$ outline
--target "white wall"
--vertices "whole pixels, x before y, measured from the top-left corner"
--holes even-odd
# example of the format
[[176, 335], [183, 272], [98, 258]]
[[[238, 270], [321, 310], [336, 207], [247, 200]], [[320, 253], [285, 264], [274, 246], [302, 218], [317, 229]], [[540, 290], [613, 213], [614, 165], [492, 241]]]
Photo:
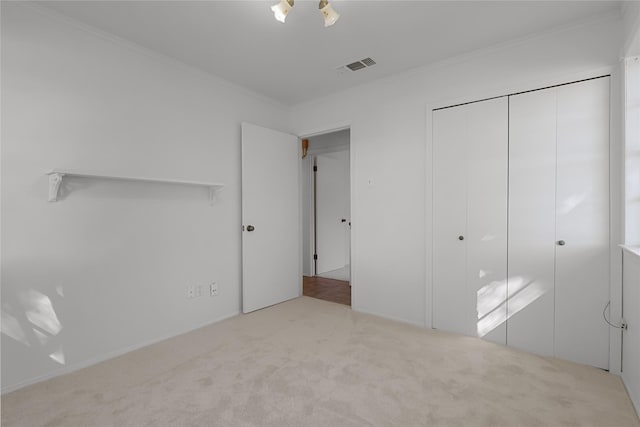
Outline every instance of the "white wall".
[[430, 109], [437, 107], [606, 74], [616, 70], [621, 39], [620, 16], [613, 14], [587, 23], [495, 47], [413, 71], [295, 107], [291, 113], [291, 124], [298, 134], [334, 128], [340, 123], [351, 122], [352, 190], [352, 255], [353, 309], [421, 325], [431, 326], [431, 148]]
[[640, 312], [637, 308], [640, 307], [640, 251], [637, 247], [636, 249], [628, 248], [623, 250], [623, 254], [624, 270], [623, 275], [624, 291], [624, 307], [623, 307], [625, 319], [629, 326], [628, 329], [623, 331], [624, 340], [622, 377], [628, 392], [638, 413], [640, 414]]
[[623, 22], [624, 41], [622, 45], [622, 56], [635, 56], [640, 55], [640, 1], [628, 1], [623, 4], [622, 10]]
[[625, 148], [624, 153], [625, 158], [624, 195], [624, 202], [625, 208], [624, 212], [625, 230], [624, 242], [628, 245], [640, 245], [640, 200], [640, 155], [640, 2], [626, 2], [623, 7], [623, 19], [624, 41], [622, 51], [622, 56], [626, 57], [624, 75], [624, 90], [625, 94], [623, 98]]
[[[84, 29], [54, 14], [12, 2], [2, 2], [2, 388], [3, 392], [211, 322], [240, 312], [241, 237], [240, 232], [240, 121], [247, 121], [286, 131], [287, 112], [283, 107], [177, 62]], [[205, 189], [150, 184], [80, 180], [70, 181], [61, 201], [47, 203], [48, 183], [44, 173], [51, 168], [67, 168], [126, 175], [223, 182], [225, 186], [216, 204], [210, 207]], [[203, 296], [187, 300], [186, 285], [203, 285]], [[220, 295], [214, 298], [205, 295], [207, 285], [214, 280], [220, 285]]]
[[625, 178], [624, 182], [625, 190], [624, 202], [625, 206], [625, 244], [635, 246], [640, 246], [640, 57], [630, 57], [625, 60], [625, 130], [624, 134], [625, 140]]

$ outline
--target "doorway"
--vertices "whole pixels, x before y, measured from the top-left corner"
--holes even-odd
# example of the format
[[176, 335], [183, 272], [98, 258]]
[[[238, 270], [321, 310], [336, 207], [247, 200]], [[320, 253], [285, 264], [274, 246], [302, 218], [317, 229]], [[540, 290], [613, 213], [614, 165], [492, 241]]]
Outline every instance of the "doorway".
[[351, 234], [350, 201], [350, 129], [344, 129], [307, 138], [308, 144], [307, 154], [302, 161], [303, 189], [303, 294], [309, 296], [351, 306], [351, 285], [350, 238]]

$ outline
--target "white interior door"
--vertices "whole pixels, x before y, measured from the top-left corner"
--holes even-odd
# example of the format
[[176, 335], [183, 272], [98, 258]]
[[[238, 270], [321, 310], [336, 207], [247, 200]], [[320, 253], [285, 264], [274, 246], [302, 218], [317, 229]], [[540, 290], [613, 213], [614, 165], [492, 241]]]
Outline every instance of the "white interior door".
[[349, 211], [349, 152], [344, 150], [315, 156], [317, 163], [316, 180], [316, 223], [317, 275], [345, 267], [348, 261], [349, 251], [348, 247], [349, 225], [350, 220]]
[[467, 243], [467, 286], [474, 306], [472, 324], [478, 336], [497, 343], [506, 344], [507, 295], [507, 200], [508, 158], [508, 97], [468, 104], [467, 169], [467, 235], [464, 239]]
[[299, 197], [299, 144], [296, 136], [249, 124], [242, 123], [242, 217], [243, 225], [242, 254], [243, 258], [242, 265], [243, 312], [246, 313], [297, 297], [301, 295]]
[[466, 243], [458, 237], [466, 235], [467, 172], [466, 125], [467, 109], [458, 107], [433, 111], [433, 304], [433, 328], [470, 335], [475, 335], [474, 327], [470, 320], [475, 309], [466, 289]]
[[507, 97], [434, 111], [434, 289], [433, 326], [437, 328], [483, 338], [505, 344], [506, 330], [507, 188], [508, 118]]
[[539, 354], [552, 356], [554, 352], [554, 338], [555, 234], [556, 149], [556, 89], [552, 88], [513, 96], [509, 100], [509, 199], [508, 314], [507, 345]]
[[555, 356], [605, 369], [609, 369], [609, 328], [602, 318], [602, 312], [609, 299], [609, 78], [602, 78], [558, 87], [556, 231], [556, 240], [565, 244], [556, 246], [555, 325]]

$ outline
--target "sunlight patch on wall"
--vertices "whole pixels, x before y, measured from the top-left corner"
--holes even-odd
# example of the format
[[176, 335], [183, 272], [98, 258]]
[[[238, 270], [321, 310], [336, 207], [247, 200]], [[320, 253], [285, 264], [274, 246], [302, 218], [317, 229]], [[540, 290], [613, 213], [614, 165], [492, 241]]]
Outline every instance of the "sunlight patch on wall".
[[477, 291], [477, 311], [478, 315], [477, 328], [477, 333], [479, 337], [483, 337], [495, 329], [516, 314], [534, 302], [551, 289], [551, 285], [534, 280], [527, 280], [521, 276], [516, 276], [503, 281], [492, 282], [484, 286]]
[[491, 274], [492, 272], [489, 270], [484, 270], [480, 269], [479, 272], [478, 277], [480, 278], [484, 278], [486, 276]]
[[26, 346], [30, 346], [25, 334], [18, 320], [13, 316], [6, 311], [4, 307], [2, 308], [0, 321], [1, 323], [1, 333], [25, 345]]
[[560, 214], [565, 215], [569, 213], [585, 201], [589, 196], [592, 192], [591, 187], [589, 190], [584, 192], [581, 194], [575, 194], [568, 197], [562, 202], [558, 209]]
[[52, 335], [57, 335], [62, 328], [61, 324], [52, 305], [51, 301], [48, 296], [34, 290], [30, 290], [21, 294], [21, 299], [25, 308], [25, 314], [28, 320], [36, 326]]
[[550, 288], [550, 286], [539, 281], [532, 281], [527, 286], [522, 288], [516, 295], [509, 297], [508, 302], [508, 309], [507, 320], [522, 310], [546, 293]]
[[65, 363], [65, 355], [62, 346], [60, 346], [58, 350], [55, 352], [50, 354], [49, 357], [56, 362], [62, 365], [66, 364]]
[[[62, 345], [58, 345], [56, 351], [49, 353], [50, 349], [45, 349], [45, 346], [51, 347], [52, 341], [62, 331], [62, 325], [48, 296], [38, 291], [32, 289], [18, 294], [22, 307], [20, 311], [24, 311], [24, 316], [21, 316], [22, 322], [16, 317], [11, 314], [12, 308], [9, 304], [3, 304], [1, 315], [1, 326], [2, 334], [6, 335], [28, 347], [32, 344], [39, 344], [50, 359], [64, 366], [66, 359]], [[56, 292], [60, 297], [64, 295], [62, 286], [57, 286]], [[25, 316], [28, 323], [24, 320]]]
[[479, 290], [477, 292], [477, 311], [479, 319], [483, 318], [493, 311], [497, 309], [500, 305], [504, 304], [507, 294], [507, 283], [505, 279], [504, 281], [494, 281], [484, 286]]
[[[484, 336], [506, 321], [506, 308], [507, 280], [495, 281], [484, 286], [477, 291], [477, 301], [476, 306], [478, 318], [477, 327], [477, 333], [480, 338]], [[482, 269], [479, 273], [483, 273]]]
[[39, 330], [35, 328], [32, 328], [34, 334], [40, 343], [40, 344], [44, 346], [49, 340], [49, 335], [44, 334], [44, 333]]

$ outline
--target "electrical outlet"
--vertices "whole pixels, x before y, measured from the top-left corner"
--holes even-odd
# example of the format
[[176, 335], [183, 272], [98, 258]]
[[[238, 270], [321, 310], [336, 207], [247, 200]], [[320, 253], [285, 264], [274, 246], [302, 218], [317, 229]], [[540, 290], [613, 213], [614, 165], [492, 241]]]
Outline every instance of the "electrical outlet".
[[194, 286], [190, 285], [187, 288], [187, 296], [190, 300], [191, 299], [195, 297], [195, 290]]
[[216, 296], [220, 293], [219, 292], [218, 284], [214, 282], [210, 286], [210, 296]]

